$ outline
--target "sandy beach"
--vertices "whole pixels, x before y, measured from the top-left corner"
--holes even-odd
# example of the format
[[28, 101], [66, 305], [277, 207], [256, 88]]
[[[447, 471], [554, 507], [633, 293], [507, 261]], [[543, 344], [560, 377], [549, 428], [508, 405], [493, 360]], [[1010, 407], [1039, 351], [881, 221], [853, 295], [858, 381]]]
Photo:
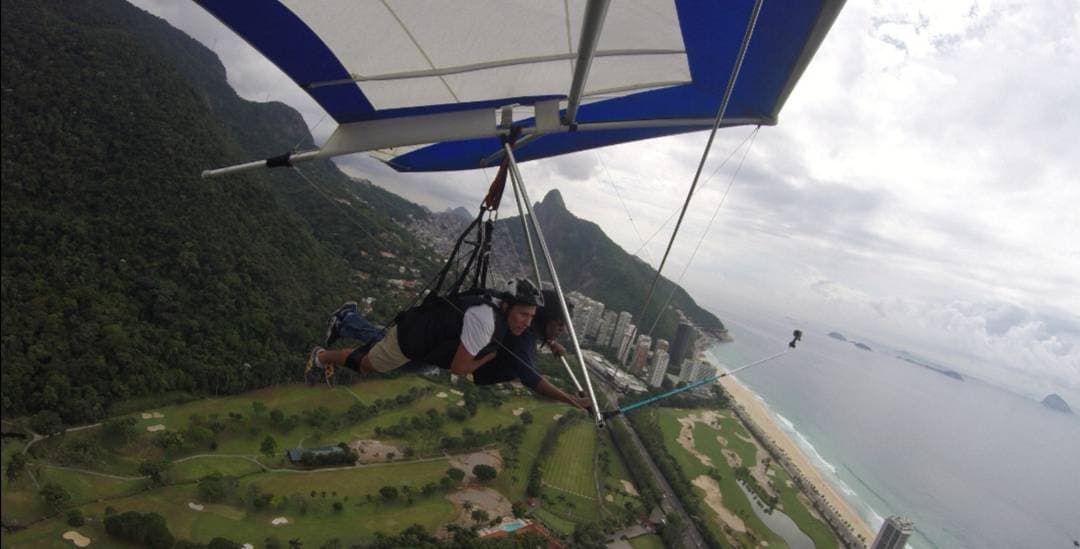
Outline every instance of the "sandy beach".
[[873, 540], [875, 533], [853, 508], [843, 498], [824, 477], [800, 448], [773, 420], [764, 404], [749, 390], [731, 377], [724, 377], [719, 382], [757, 425], [760, 431], [764, 432], [769, 439], [787, 455], [789, 461], [797, 467], [805, 479], [812, 483], [844, 520], [851, 524], [855, 534], [861, 534], [867, 544]]

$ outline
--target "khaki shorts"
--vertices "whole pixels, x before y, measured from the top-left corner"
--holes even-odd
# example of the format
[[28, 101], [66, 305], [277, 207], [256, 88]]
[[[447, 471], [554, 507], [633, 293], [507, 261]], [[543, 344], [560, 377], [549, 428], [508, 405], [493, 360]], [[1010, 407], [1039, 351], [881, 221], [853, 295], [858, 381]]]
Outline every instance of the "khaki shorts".
[[399, 346], [396, 326], [392, 326], [386, 333], [385, 337], [380, 341], [374, 345], [368, 354], [371, 366], [378, 372], [383, 373], [399, 368], [409, 362], [409, 359], [404, 355]]

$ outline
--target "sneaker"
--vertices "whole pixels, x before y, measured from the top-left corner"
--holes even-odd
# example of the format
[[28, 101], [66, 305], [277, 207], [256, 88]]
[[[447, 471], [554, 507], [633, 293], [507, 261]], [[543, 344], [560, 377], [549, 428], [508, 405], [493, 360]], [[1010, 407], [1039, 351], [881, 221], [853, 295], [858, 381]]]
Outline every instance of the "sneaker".
[[316, 345], [311, 351], [305, 367], [305, 371], [321, 370], [325, 370], [326, 366], [318, 360], [318, 353], [326, 349]]
[[355, 313], [357, 310], [357, 304], [354, 300], [345, 303], [331, 314], [328, 324], [325, 340], [325, 347], [330, 348], [340, 337], [340, 330], [343, 319], [349, 313]]

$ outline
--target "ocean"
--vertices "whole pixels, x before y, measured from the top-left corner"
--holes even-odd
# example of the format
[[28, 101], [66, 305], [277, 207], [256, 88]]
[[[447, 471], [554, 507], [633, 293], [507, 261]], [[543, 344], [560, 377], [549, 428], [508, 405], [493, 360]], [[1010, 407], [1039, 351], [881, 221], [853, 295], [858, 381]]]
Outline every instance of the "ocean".
[[[828, 336], [833, 327], [798, 326], [790, 319], [743, 319], [724, 318], [736, 341], [711, 346], [709, 353], [730, 370], [784, 350], [796, 326], [804, 331], [803, 342], [792, 353], [736, 375], [737, 379], [762, 399], [782, 426], [875, 530], [893, 513], [908, 516], [916, 523], [909, 548], [1069, 548], [1080, 538], [1080, 416], [1051, 411], [1035, 400], [969, 377], [962, 381], [895, 357], [899, 351], [871, 341], [869, 352]], [[917, 355], [918, 349], [904, 349]]]

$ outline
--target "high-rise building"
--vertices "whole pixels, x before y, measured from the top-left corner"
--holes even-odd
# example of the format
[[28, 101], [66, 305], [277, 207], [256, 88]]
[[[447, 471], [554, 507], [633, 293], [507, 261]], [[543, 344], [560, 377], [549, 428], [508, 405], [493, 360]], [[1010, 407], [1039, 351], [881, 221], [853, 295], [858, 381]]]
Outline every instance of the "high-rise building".
[[670, 358], [666, 350], [657, 349], [654, 354], [647, 382], [652, 388], [658, 388], [662, 385]]
[[913, 530], [913, 522], [908, 518], [900, 516], [890, 516], [883, 524], [872, 544], [870, 549], [903, 549]]
[[600, 326], [605, 310], [605, 304], [601, 302], [593, 300], [591, 300], [591, 305], [584, 335], [588, 337], [595, 338], [600, 328]]
[[626, 333], [626, 328], [631, 324], [632, 318], [632, 314], [628, 312], [624, 311], [619, 313], [617, 322], [614, 329], [613, 336], [610, 346], [618, 348], [622, 342], [621, 336]]
[[669, 351], [671, 356], [671, 364], [677, 368], [681, 368], [685, 359], [689, 356], [693, 342], [694, 332], [694, 327], [685, 320], [678, 325], [674, 340]]
[[628, 324], [624, 330], [623, 335], [621, 336], [617, 350], [617, 357], [620, 365], [625, 368], [628, 356], [633, 347], [632, 343], [637, 329], [634, 324]]
[[669, 351], [669, 343], [666, 339], [658, 338], [656, 344], [656, 349], [665, 351]]
[[644, 377], [647, 371], [649, 353], [651, 345], [651, 336], [644, 334], [639, 334], [637, 338], [631, 362], [628, 371], [632, 374]]
[[691, 358], [685, 358], [679, 370], [678, 383], [688, 383], [693, 381], [700, 364], [701, 363]]
[[595, 340], [597, 347], [610, 347], [618, 317], [618, 312], [611, 310], [607, 310], [603, 315]]

